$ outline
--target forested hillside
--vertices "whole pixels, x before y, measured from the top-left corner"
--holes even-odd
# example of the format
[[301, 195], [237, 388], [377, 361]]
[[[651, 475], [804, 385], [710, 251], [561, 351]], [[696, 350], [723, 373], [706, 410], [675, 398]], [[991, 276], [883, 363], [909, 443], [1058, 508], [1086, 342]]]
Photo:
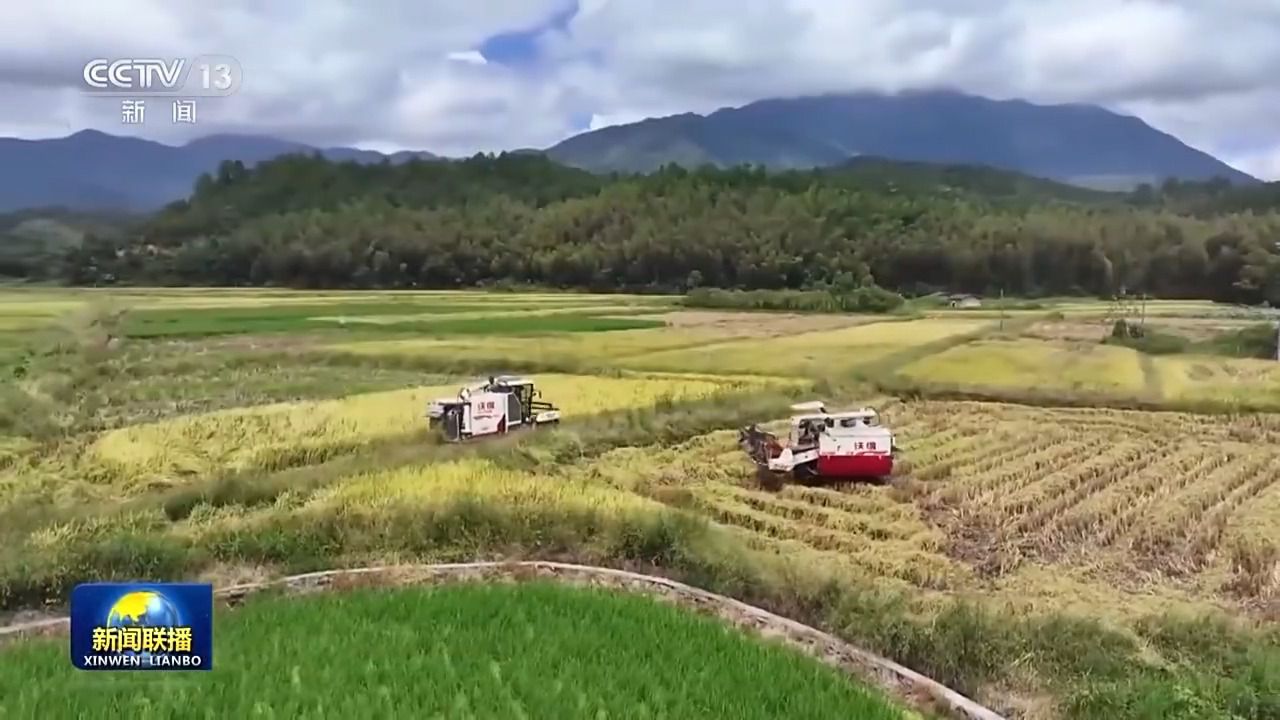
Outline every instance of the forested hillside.
[[114, 238], [116, 242], [123, 242], [128, 228], [136, 218], [120, 213], [72, 211], [61, 208], [33, 208], [26, 210], [0, 214], [0, 279], [12, 277], [43, 278], [58, 275], [65, 254], [81, 246], [87, 234], [95, 234], [101, 238]]
[[1054, 184], [998, 177], [1001, 171], [911, 172], [909, 165], [878, 171], [864, 164], [841, 170], [770, 173], [755, 168], [687, 171], [673, 166], [648, 176], [598, 176], [558, 165], [540, 155], [510, 154], [455, 162], [360, 165], [295, 155], [248, 168], [233, 162], [200, 179], [190, 200], [173, 204], [123, 240], [94, 236], [65, 252], [56, 272], [74, 283], [277, 285], [304, 287], [450, 287], [518, 283], [581, 288], [679, 291], [694, 287], [797, 288], [875, 284], [908, 294], [940, 290], [1021, 295], [1137, 293], [1251, 303], [1280, 303], [1280, 215], [1273, 205], [1248, 203], [1249, 212], [1229, 213], [1237, 191], [1198, 186], [1147, 188], [1133, 195], [1057, 193]]

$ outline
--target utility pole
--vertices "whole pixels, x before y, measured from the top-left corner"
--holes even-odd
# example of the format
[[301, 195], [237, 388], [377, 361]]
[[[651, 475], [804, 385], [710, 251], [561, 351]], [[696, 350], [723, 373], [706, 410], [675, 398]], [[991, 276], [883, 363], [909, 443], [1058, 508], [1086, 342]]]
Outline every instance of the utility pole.
[[1005, 312], [1004, 291], [1001, 287], [999, 305], [1000, 303], [1000, 317], [999, 328], [1002, 333], [1005, 327]]

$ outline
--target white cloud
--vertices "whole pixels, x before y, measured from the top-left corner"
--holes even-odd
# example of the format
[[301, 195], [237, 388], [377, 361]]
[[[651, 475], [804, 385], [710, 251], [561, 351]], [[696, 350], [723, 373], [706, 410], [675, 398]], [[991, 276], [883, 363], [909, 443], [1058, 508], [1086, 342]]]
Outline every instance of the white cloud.
[[632, 114], [614, 114], [608, 115], [592, 114], [590, 120], [588, 127], [589, 130], [595, 130], [607, 127], [632, 123], [645, 119], [647, 117], [642, 114], [630, 113]]
[[448, 53], [446, 56], [449, 60], [481, 65], [488, 64], [485, 58], [478, 50], [468, 50], [466, 51], [457, 51]]
[[[118, 108], [75, 93], [81, 66], [90, 57], [224, 53], [238, 57], [246, 75], [238, 96], [202, 104], [200, 132], [268, 132], [322, 144], [372, 143], [458, 154], [512, 147], [545, 146], [574, 131], [571, 117], [592, 117], [591, 128], [685, 111], [705, 112], [766, 97], [855, 90], [945, 86], [982, 94], [1047, 102], [1095, 102], [1134, 114], [1202, 149], [1279, 179], [1274, 150], [1280, 138], [1280, 5], [1273, 0], [958, 0], [708, 0], [674, 5], [666, 0], [580, 0], [578, 13], [563, 31], [547, 32], [539, 41], [545, 60], [535, 67], [512, 68], [489, 62], [476, 50], [487, 37], [537, 26], [563, 7], [566, 0], [492, 0], [482, 3], [423, 3], [416, 0], [385, 0], [374, 13], [357, 0], [235, 0], [197, 5], [146, 0], [103, 3], [67, 0], [38, 6], [14, 5], [0, 26], [0, 88], [7, 96], [0, 114], [0, 133], [32, 137], [88, 127], [119, 133]], [[190, 131], [162, 123], [147, 126], [147, 135], [174, 141]]]

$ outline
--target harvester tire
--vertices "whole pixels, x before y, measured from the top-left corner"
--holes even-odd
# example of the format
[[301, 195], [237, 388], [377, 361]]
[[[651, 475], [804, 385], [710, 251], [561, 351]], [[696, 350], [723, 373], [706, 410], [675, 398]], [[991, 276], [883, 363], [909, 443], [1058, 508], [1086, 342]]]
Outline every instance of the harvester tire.
[[760, 486], [767, 491], [776, 491], [781, 490], [785, 483], [785, 474], [774, 472], [763, 466], [757, 466], [757, 479]]
[[818, 475], [815, 464], [811, 463], [796, 465], [793, 471], [793, 475], [797, 483], [804, 484], [810, 484], [818, 478]]

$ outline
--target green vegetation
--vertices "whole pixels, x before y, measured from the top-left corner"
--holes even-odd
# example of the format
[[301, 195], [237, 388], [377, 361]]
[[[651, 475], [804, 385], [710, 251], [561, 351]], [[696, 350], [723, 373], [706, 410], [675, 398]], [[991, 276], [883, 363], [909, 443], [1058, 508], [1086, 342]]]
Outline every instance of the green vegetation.
[[1028, 297], [1069, 295], [1107, 297], [1126, 289], [1158, 297], [1280, 304], [1280, 212], [1187, 214], [1178, 205], [1057, 201], [1011, 203], [998, 198], [1007, 190], [982, 189], [961, 194], [939, 193], [930, 182], [899, 188], [889, 171], [766, 172], [748, 168], [688, 171], [674, 166], [648, 176], [597, 177], [530, 155], [501, 155], [454, 163], [429, 161], [376, 167], [291, 156], [246, 169], [230, 163], [198, 182], [194, 193], [124, 234], [93, 233], [59, 253], [55, 275], [76, 285], [129, 284], [375, 288], [450, 288], [524, 284], [603, 291], [632, 290], [674, 292], [700, 287], [776, 290], [823, 290], [842, 286], [847, 278], [909, 296], [945, 291]]
[[1141, 207], [1159, 206], [1172, 209], [1182, 213], [1204, 216], [1228, 213], [1267, 213], [1280, 208], [1280, 182], [1274, 182], [1243, 185], [1234, 185], [1220, 180], [1205, 182], [1191, 182], [1168, 179], [1160, 187], [1142, 186], [1129, 195], [1129, 203]]
[[1177, 334], [1144, 328], [1119, 319], [1114, 325], [1111, 334], [1104, 342], [1131, 348], [1150, 355], [1162, 355], [1182, 353], [1188, 350], [1191, 346], [1190, 340]]
[[121, 214], [111, 213], [73, 212], [58, 208], [35, 208], [27, 210], [0, 214], [0, 278], [16, 278], [47, 279], [59, 277], [62, 271], [62, 258], [82, 244], [86, 236], [92, 234], [122, 241], [128, 227], [139, 219]]
[[1119, 204], [1125, 198], [1124, 194], [1095, 190], [987, 166], [942, 164], [902, 161], [870, 156], [858, 156], [823, 173], [834, 182], [842, 182], [854, 187], [881, 187], [902, 193], [970, 197], [1004, 203], [1029, 205], [1054, 202]]
[[[453, 314], [482, 314], [493, 310], [484, 306], [399, 303], [394, 305], [367, 307], [354, 304], [339, 304], [328, 306], [253, 309], [163, 310], [142, 310], [131, 313], [123, 329], [125, 336], [134, 338], [227, 335], [251, 333], [280, 333], [353, 328], [393, 333], [418, 333], [428, 335], [465, 335], [484, 334], [507, 335], [540, 334], [564, 332], [594, 332], [662, 327], [663, 322], [649, 319], [599, 316], [590, 312], [536, 316], [449, 318]], [[398, 319], [417, 314], [420, 319], [360, 324], [359, 320], [370, 316], [391, 315]]]
[[1278, 330], [1273, 323], [1257, 323], [1241, 329], [1223, 333], [1201, 344], [1197, 349], [1202, 352], [1233, 357], [1269, 359], [1275, 359], [1277, 355]]
[[1277, 326], [1271, 322], [1256, 322], [1246, 326], [1223, 330], [1215, 333], [1211, 337], [1197, 341], [1177, 332], [1175, 328], [1168, 330], [1124, 320], [1117, 320], [1105, 342], [1132, 348], [1150, 355], [1166, 355], [1184, 353], [1242, 358], [1275, 359], [1277, 355]]
[[724, 309], [813, 312], [882, 313], [902, 307], [905, 301], [900, 295], [872, 286], [865, 286], [848, 290], [834, 291], [823, 290], [805, 291], [729, 291], [717, 289], [699, 288], [688, 291], [683, 303], [686, 307]]
[[[0, 652], [0, 716], [56, 718], [172, 717], [203, 708], [209, 717], [248, 717], [267, 713], [280, 717], [340, 716], [353, 718], [428, 717], [597, 718], [607, 717], [696, 718], [854, 717], [864, 720], [897, 720], [905, 715], [878, 694], [853, 684], [838, 672], [792, 650], [756, 642], [715, 622], [642, 597], [541, 585], [461, 586], [427, 590], [363, 591], [301, 600], [257, 599], [216, 619], [214, 671], [198, 682], [166, 680], [150, 683], [117, 676], [89, 680], [68, 668], [63, 643], [39, 642]], [[74, 691], [91, 681], [95, 692]]]

